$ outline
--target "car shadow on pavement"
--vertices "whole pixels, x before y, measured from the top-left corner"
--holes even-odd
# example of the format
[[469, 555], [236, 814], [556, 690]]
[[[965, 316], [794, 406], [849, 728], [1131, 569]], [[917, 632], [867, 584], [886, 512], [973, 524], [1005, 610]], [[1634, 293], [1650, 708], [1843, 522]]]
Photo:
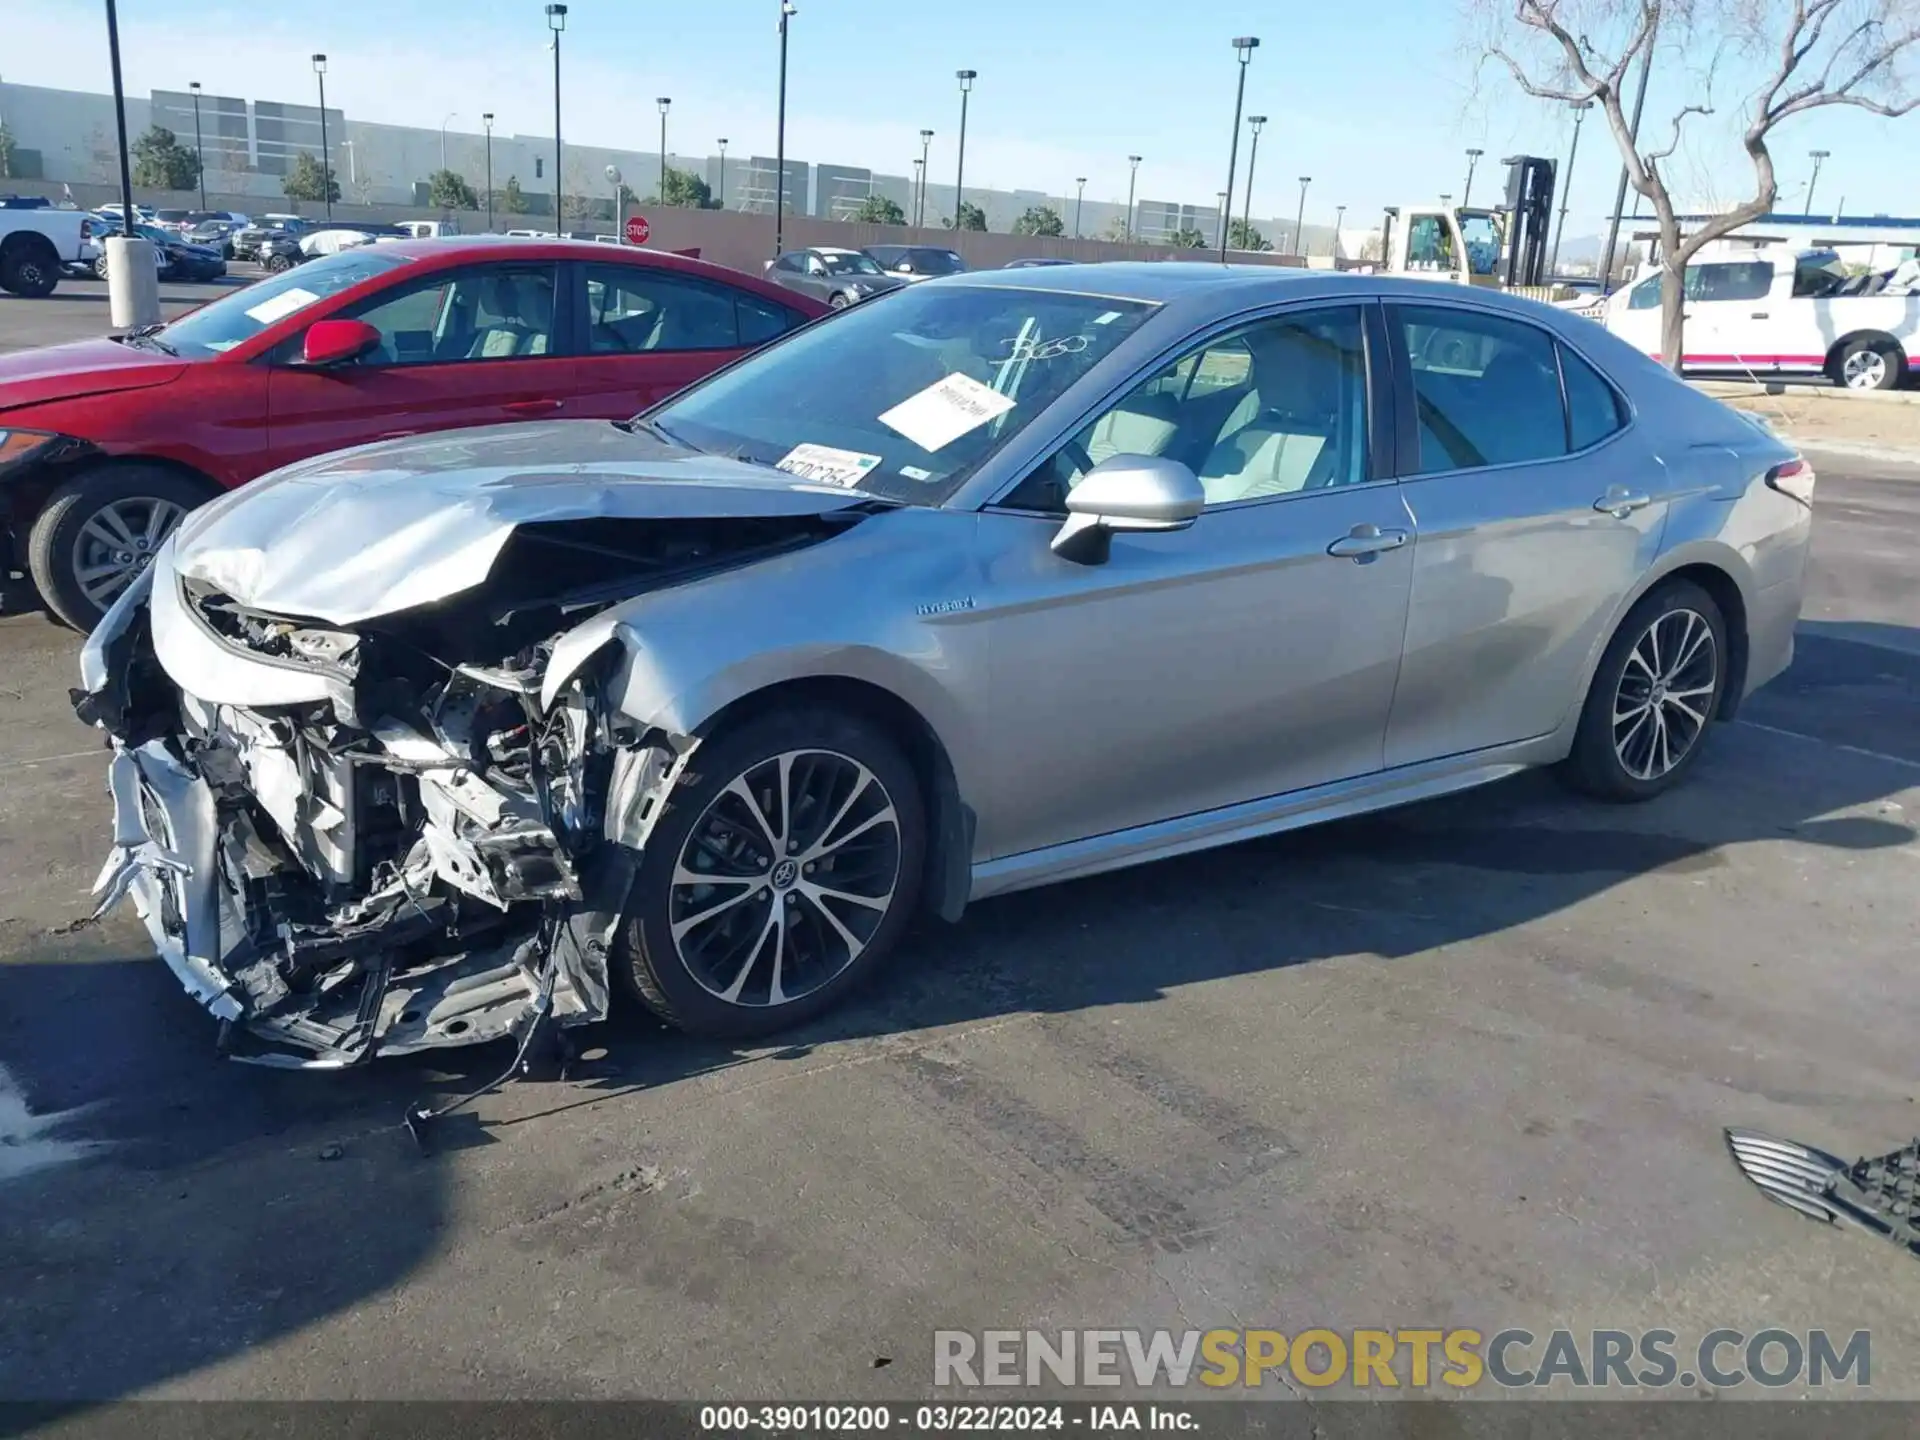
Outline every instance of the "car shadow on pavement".
[[[215, 1058], [212, 1027], [143, 948], [134, 925], [119, 919], [62, 935], [0, 936], [0, 1051], [36, 1116], [71, 1112], [57, 1131], [98, 1143], [98, 1156], [0, 1182], [0, 1394], [12, 1399], [108, 1400], [179, 1378], [400, 1286], [453, 1238], [453, 1148], [416, 1150], [399, 1120], [409, 1100], [455, 1094], [491, 1079], [509, 1057], [499, 1045], [321, 1075], [260, 1071]], [[1362, 953], [1397, 962], [1534, 921], [1652, 872], [1707, 873], [1727, 865], [1724, 848], [1771, 841], [1861, 852], [1912, 843], [1916, 832], [1881, 802], [1917, 778], [1907, 762], [1843, 752], [1724, 726], [1686, 784], [1651, 804], [1614, 808], [1568, 796], [1548, 774], [1527, 774], [1480, 791], [980, 903], [955, 926], [921, 923], [875, 986], [844, 1007], [755, 1051], [684, 1038], [632, 1013], [587, 1033], [593, 1049], [569, 1081], [526, 1086], [485, 1136], [503, 1146], [560, 1112], [598, 1106], [617, 1115], [622, 1098], [730, 1067], [797, 1060], [823, 1045], [895, 1037], [1006, 1016], [1156, 1002], [1178, 988]], [[1767, 725], [1823, 737], [1864, 707], [1920, 736], [1920, 655], [1811, 636], [1763, 710]], [[1757, 756], [1776, 745], [1809, 745], [1806, 762], [1757, 772]]]

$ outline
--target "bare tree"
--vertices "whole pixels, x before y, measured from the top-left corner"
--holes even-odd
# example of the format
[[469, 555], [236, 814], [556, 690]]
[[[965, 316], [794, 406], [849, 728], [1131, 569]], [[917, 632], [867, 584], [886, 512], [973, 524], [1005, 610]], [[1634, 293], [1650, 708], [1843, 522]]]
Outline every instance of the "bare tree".
[[[1635, 190], [1652, 204], [1659, 228], [1662, 272], [1662, 356], [1677, 373], [1682, 368], [1684, 269], [1699, 249], [1771, 210], [1778, 192], [1769, 139], [1780, 124], [1821, 107], [1849, 106], [1884, 116], [1902, 116], [1920, 107], [1920, 95], [1901, 68], [1920, 44], [1920, 5], [1914, 0], [1469, 0], [1484, 23], [1482, 55], [1502, 64], [1529, 96], [1572, 103], [1591, 101], [1600, 105]], [[1675, 210], [1668, 167], [1690, 118], [1713, 114], [1712, 84], [1724, 57], [1748, 57], [1761, 81], [1743, 103], [1743, 145], [1753, 170], [1752, 193], [1683, 236]], [[1689, 56], [1712, 58], [1694, 73], [1699, 91], [1652, 132], [1650, 148], [1638, 144], [1622, 92], [1629, 74], [1655, 44], [1683, 47]]]

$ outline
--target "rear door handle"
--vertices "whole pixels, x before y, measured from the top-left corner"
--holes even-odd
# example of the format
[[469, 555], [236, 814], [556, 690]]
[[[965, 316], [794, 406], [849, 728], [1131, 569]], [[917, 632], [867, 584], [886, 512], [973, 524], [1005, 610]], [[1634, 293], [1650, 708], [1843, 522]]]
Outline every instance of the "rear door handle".
[[509, 413], [517, 416], [530, 417], [550, 414], [561, 408], [563, 401], [556, 399], [537, 399], [521, 401], [507, 402], [501, 407]]
[[1363, 563], [1377, 554], [1396, 549], [1407, 543], [1411, 534], [1403, 529], [1383, 529], [1370, 523], [1363, 523], [1353, 527], [1349, 534], [1334, 541], [1328, 546], [1327, 553], [1335, 557], [1352, 558], [1358, 563]]
[[1644, 493], [1628, 491], [1621, 487], [1614, 487], [1593, 503], [1594, 510], [1612, 515], [1616, 518], [1624, 518], [1629, 514], [1652, 504], [1652, 497]]

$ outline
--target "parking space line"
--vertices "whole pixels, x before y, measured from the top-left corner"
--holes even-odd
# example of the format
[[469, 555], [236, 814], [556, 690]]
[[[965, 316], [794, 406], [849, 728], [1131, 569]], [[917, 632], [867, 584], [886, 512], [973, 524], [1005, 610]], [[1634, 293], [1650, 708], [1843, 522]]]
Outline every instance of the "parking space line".
[[97, 756], [105, 758], [110, 754], [106, 746], [101, 745], [82, 751], [34, 757], [30, 759], [14, 762], [20, 768], [29, 768], [43, 764]]
[[1829, 746], [1848, 753], [1877, 760], [1908, 769], [1920, 771], [1920, 761], [1913, 760], [1804, 733], [1772, 726], [1746, 719], [1737, 719], [1732, 723], [1775, 735]]

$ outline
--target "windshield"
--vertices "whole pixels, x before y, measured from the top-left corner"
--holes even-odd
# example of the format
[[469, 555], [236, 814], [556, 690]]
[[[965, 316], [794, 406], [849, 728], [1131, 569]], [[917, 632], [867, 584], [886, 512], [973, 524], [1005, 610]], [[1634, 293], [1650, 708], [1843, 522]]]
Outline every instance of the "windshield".
[[908, 503], [939, 506], [971, 474], [1139, 326], [1156, 306], [1102, 297], [986, 286], [911, 287], [853, 307], [737, 364], [644, 417], [672, 442], [785, 470], [798, 476]]
[[1467, 214], [1459, 217], [1470, 273], [1488, 276], [1494, 274], [1499, 260], [1501, 247], [1500, 233], [1492, 216], [1484, 214]]
[[165, 326], [159, 333], [165, 343], [184, 355], [221, 353], [247, 341], [273, 323], [377, 275], [409, 262], [409, 258], [384, 250], [355, 249], [269, 277], [216, 300]]
[[824, 263], [827, 273], [832, 275], [863, 274], [876, 275], [882, 273], [879, 266], [866, 254], [820, 252], [819, 257]]
[[915, 271], [922, 274], [937, 275], [960, 273], [966, 270], [965, 263], [957, 253], [945, 250], [916, 248], [908, 252], [908, 257]]

